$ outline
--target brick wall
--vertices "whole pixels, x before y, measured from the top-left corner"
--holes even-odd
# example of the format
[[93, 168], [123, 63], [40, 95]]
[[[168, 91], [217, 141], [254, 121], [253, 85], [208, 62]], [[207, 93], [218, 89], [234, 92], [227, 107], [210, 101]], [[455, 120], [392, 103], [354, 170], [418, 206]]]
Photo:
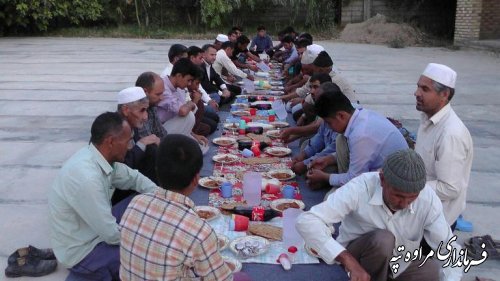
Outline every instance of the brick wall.
[[353, 23], [362, 22], [363, 20], [364, 13], [363, 8], [364, 4], [364, 0], [349, 0], [346, 6], [345, 4], [342, 5], [341, 20], [342, 25], [349, 23]]
[[483, 0], [482, 5], [482, 9], [480, 29], [480, 39], [500, 39], [500, 0]]
[[[455, 28], [454, 39], [457, 44], [463, 41], [474, 40], [478, 40], [480, 36], [481, 14], [482, 4], [482, 0], [457, 0], [456, 16], [455, 21]], [[492, 0], [497, 1], [499, 0]]]

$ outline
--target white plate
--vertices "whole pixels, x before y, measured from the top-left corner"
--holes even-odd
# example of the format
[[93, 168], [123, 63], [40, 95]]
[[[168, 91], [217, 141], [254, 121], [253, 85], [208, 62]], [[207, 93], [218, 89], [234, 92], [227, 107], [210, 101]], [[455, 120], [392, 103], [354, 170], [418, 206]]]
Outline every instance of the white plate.
[[[231, 250], [239, 257], [246, 258], [260, 255], [266, 252], [269, 248], [269, 244], [270, 244], [268, 240], [262, 237], [258, 236], [244, 236], [236, 239], [231, 242], [229, 246]], [[243, 249], [249, 249], [248, 250]]]
[[280, 138], [280, 135], [281, 131], [279, 130], [270, 130], [266, 132], [266, 135], [271, 138], [276, 139]]
[[289, 148], [283, 147], [267, 147], [265, 150], [265, 152], [273, 156], [279, 157], [283, 157], [288, 155], [293, 151]]
[[232, 106], [236, 106], [238, 110], [243, 109], [245, 109], [249, 107], [249, 105], [245, 103], [233, 103]]
[[259, 77], [263, 77], [266, 78], [270, 76], [270, 74], [266, 72], [257, 72], [256, 71], [255, 76]]
[[261, 127], [265, 130], [271, 129], [275, 128], [272, 125], [264, 123], [256, 122], [250, 122], [246, 124], [248, 125], [246, 126], [251, 127]]
[[220, 146], [230, 146], [235, 144], [236, 142], [236, 140], [232, 138], [226, 137], [220, 137], [213, 139], [213, 143]]
[[224, 123], [224, 128], [228, 130], [232, 130], [234, 131], [239, 130], [239, 123], [235, 123], [237, 122], [233, 123]]
[[[294, 178], [295, 177], [295, 173], [292, 170], [288, 169], [282, 169], [278, 170], [272, 170], [268, 172], [267, 173], [267, 174], [269, 177], [277, 179], [281, 181], [286, 181]], [[274, 175], [278, 174], [282, 174], [281, 173], [289, 175], [286, 177], [280, 178]]]
[[196, 206], [193, 208], [198, 214], [198, 211], [204, 211], [213, 213], [214, 215], [208, 218], [201, 218], [207, 221], [210, 221], [216, 218], [221, 215], [221, 213], [219, 209], [209, 206]]
[[218, 245], [219, 251], [223, 251], [225, 249], [229, 246], [229, 242], [230, 242], [228, 237], [222, 234], [218, 233], [216, 233], [216, 234], [218, 241]]
[[216, 162], [226, 164], [235, 162], [239, 160], [239, 158], [237, 155], [231, 154], [216, 154], [218, 155], [214, 155], [212, 159]]
[[234, 111], [231, 111], [231, 115], [232, 114], [236, 116], [251, 116], [250, 112], [246, 110], [238, 110]]
[[305, 203], [304, 205], [303, 201], [294, 199], [286, 199], [282, 198], [284, 199], [279, 199], [272, 201], [271, 202], [270, 207], [275, 210], [280, 212], [284, 211], [277, 208], [280, 204], [289, 203], [296, 203], [299, 207], [300, 210], [303, 210], [305, 207]]
[[270, 123], [272, 125], [276, 128], [282, 128], [289, 127], [289, 123], [282, 121], [275, 121]]
[[[222, 256], [223, 259], [226, 263], [231, 264], [235, 267], [234, 268], [232, 271], [233, 273], [241, 271], [242, 267], [242, 263], [236, 259], [235, 259], [231, 257], [226, 256]], [[229, 265], [230, 269], [232, 268]]]
[[[212, 176], [208, 177], [200, 178], [199, 182], [198, 183], [199, 185], [208, 189], [216, 189], [220, 188], [221, 184], [227, 180], [221, 177], [217, 177]], [[217, 182], [217, 186], [213, 185]]]
[[265, 104], [270, 105], [272, 105], [272, 102], [270, 101], [254, 101], [256, 102], [252, 102], [251, 105], [253, 106]]
[[269, 93], [270, 95], [279, 96], [284, 94], [284, 91], [282, 91], [270, 90]]
[[268, 83], [272, 86], [281, 86], [284, 84], [280, 81], [271, 81]]

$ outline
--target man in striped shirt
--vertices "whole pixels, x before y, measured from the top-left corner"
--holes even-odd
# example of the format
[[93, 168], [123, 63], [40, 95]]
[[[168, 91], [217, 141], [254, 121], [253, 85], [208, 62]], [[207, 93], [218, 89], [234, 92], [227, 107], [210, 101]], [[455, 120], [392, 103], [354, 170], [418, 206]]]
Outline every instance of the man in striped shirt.
[[192, 193], [197, 186], [199, 175], [203, 162], [201, 150], [194, 140], [183, 135], [169, 134], [161, 143], [158, 150], [157, 169], [158, 179], [161, 187], [156, 188], [153, 193], [136, 196], [129, 205], [121, 222], [120, 276], [121, 280], [229, 280], [233, 279], [230, 268], [225, 264], [219, 252], [216, 234], [209, 224], [199, 217], [193, 209], [195, 203], [187, 196]]

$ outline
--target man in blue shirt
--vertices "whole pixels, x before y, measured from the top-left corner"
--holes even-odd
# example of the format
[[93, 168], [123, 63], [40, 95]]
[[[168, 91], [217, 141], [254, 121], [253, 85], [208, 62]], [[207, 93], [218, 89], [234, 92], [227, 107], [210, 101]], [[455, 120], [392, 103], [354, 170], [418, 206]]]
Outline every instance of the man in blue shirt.
[[273, 44], [272, 40], [270, 36], [266, 34], [266, 30], [264, 26], [259, 26], [257, 29], [258, 33], [257, 34], [252, 40], [250, 47], [250, 50], [254, 50], [258, 53], [268, 52], [267, 51], [273, 48]]
[[[343, 185], [353, 178], [365, 172], [375, 171], [381, 167], [386, 156], [398, 150], [407, 149], [408, 145], [403, 136], [393, 124], [383, 116], [373, 111], [365, 109], [355, 109], [348, 98], [340, 91], [324, 92], [315, 103], [315, 111], [328, 125], [331, 129], [339, 134], [336, 139], [336, 153], [316, 159], [310, 164], [311, 168], [307, 175], [309, 186], [313, 188], [322, 187], [326, 182], [331, 186], [338, 187]], [[339, 173], [329, 174], [321, 170], [330, 165], [337, 165]]]

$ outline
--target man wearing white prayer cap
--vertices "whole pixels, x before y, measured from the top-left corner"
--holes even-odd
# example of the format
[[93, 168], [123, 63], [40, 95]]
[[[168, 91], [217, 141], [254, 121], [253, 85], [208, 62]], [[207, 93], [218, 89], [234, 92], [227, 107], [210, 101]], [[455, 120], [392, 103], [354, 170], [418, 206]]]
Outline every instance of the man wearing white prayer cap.
[[415, 93], [417, 110], [422, 112], [415, 150], [423, 157], [427, 173], [427, 184], [432, 187], [442, 202], [444, 215], [450, 226], [454, 230], [457, 218], [465, 210], [467, 187], [468, 187], [473, 155], [473, 145], [471, 135], [466, 127], [451, 107], [450, 101], [454, 95], [457, 76], [456, 72], [448, 66], [434, 63], [429, 63], [418, 80], [417, 89]]
[[[156, 151], [161, 139], [153, 134], [144, 137], [140, 137], [139, 131], [148, 120], [148, 114], [147, 110], [149, 106], [149, 101], [142, 87], [129, 87], [119, 92], [117, 96], [117, 111], [129, 124], [133, 132], [130, 148], [128, 150], [125, 157], [124, 163], [131, 168], [137, 170], [155, 182], [157, 181], [154, 167], [156, 159]], [[111, 201], [113, 205], [119, 202], [133, 193], [135, 191], [125, 190], [116, 190], [113, 195]]]
[[223, 34], [218, 34], [213, 44], [216, 49], [216, 50], [220, 50], [222, 43], [229, 41], [229, 37], [227, 35]]

